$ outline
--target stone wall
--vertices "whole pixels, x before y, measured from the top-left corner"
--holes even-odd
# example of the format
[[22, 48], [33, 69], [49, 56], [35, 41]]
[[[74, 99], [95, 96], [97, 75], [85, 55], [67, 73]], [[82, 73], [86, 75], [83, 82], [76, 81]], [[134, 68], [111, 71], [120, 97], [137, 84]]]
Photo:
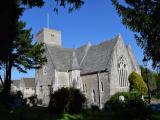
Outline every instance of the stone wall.
[[[83, 85], [82, 89], [87, 98], [88, 102], [87, 100], [89, 106], [92, 105], [96, 105], [100, 107], [103, 107], [104, 103], [109, 99], [109, 85], [108, 72], [101, 72], [103, 73], [98, 73], [87, 75], [85, 75], [81, 76], [82, 80], [82, 87]], [[95, 91], [95, 95], [96, 99], [94, 102], [93, 98], [94, 97], [93, 95], [93, 90]]]
[[82, 81], [80, 75], [80, 70], [72, 70], [74, 71], [70, 71], [69, 74], [69, 82], [71, 87], [76, 87], [74, 88], [82, 89]]
[[69, 74], [66, 70], [66, 72], [61, 71], [57, 71], [56, 76], [57, 74], [57, 79], [56, 79], [58, 86], [57, 84], [58, 88], [65, 87], [69, 87]]
[[106, 101], [109, 99], [110, 96], [109, 92], [110, 93], [109, 78], [109, 72], [102, 72], [104, 73], [99, 73], [99, 84], [100, 98], [100, 107], [102, 108]]
[[[127, 72], [127, 76], [129, 76], [131, 72], [135, 71], [134, 67], [132, 66], [134, 66], [132, 61], [133, 61], [128, 52], [128, 50], [121, 37], [120, 35], [119, 37], [113, 51], [112, 56], [110, 63], [110, 71], [109, 69], [110, 73], [110, 95], [112, 95], [116, 93], [117, 92], [124, 91], [128, 91], [129, 89], [129, 85], [125, 87], [120, 87], [119, 80], [118, 65], [118, 60], [121, 59], [119, 58], [123, 56], [125, 58], [126, 62]], [[137, 66], [137, 63], [133, 63], [136, 64]], [[137, 70], [139, 69], [135, 69]], [[140, 71], [136, 71], [138, 72]]]
[[[85, 94], [87, 98], [87, 102], [89, 106], [93, 104], [94, 105], [98, 105], [99, 107], [99, 97], [98, 84], [97, 80], [98, 80], [97, 78], [97, 74], [93, 74], [89, 75], [81, 76], [82, 80], [84, 94]], [[93, 97], [93, 89], [95, 92], [95, 97], [96, 97], [94, 102]]]
[[37, 33], [36, 38], [38, 41], [39, 42], [43, 42], [48, 45], [53, 46], [61, 46], [61, 32], [59, 31], [46, 28], [44, 28], [39, 32]]

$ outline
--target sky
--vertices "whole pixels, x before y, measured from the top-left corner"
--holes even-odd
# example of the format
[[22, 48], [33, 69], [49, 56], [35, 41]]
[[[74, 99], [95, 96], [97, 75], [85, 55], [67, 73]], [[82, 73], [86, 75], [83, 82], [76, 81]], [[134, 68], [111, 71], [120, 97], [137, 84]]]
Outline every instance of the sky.
[[[49, 28], [51, 29], [55, 29], [61, 31], [62, 37], [62, 46], [66, 48], [76, 48], [81, 46], [89, 42], [94, 45], [102, 42], [106, 40], [110, 40], [116, 36], [116, 35], [121, 34], [122, 37], [126, 45], [130, 44], [139, 64], [142, 64], [143, 55], [143, 51], [136, 44], [135, 38], [134, 37], [134, 33], [125, 27], [121, 22], [121, 18], [118, 14], [111, 2], [110, 0], [85, 0], [85, 4], [78, 10], [71, 13], [70, 12], [69, 14], [67, 9], [60, 8], [58, 14], [56, 14], [53, 10], [53, 6], [52, 1], [54, 0], [45, 0], [47, 1], [45, 5], [41, 8], [36, 8], [28, 9], [26, 10], [21, 18], [21, 20], [25, 21], [27, 25], [26, 28], [32, 28], [32, 32], [33, 36], [35, 36], [37, 32], [41, 30], [42, 28], [47, 27], [47, 14], [49, 14]], [[13, 69], [12, 76], [13, 80], [22, 78], [23, 77], [35, 77], [35, 70], [28, 70], [28, 73], [20, 73], [15, 69]], [[33, 41], [36, 41], [35, 37]]]

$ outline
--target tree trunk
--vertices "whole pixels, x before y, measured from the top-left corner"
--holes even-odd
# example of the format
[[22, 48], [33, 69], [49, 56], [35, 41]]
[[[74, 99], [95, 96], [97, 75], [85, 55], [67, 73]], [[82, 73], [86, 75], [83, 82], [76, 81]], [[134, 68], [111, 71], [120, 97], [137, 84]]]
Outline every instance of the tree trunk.
[[0, 80], [3, 88], [4, 88], [4, 84], [1, 76], [0, 74]]
[[10, 60], [8, 60], [8, 62], [6, 64], [6, 75], [4, 87], [4, 91], [6, 94], [10, 94], [11, 86], [11, 73], [12, 65]]

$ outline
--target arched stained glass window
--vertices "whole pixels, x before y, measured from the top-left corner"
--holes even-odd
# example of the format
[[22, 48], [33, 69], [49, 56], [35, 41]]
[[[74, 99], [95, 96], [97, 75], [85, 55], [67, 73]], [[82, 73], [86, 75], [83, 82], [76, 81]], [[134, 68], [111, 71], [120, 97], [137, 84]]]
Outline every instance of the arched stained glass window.
[[119, 58], [121, 59], [118, 60], [118, 69], [119, 79], [119, 83], [120, 87], [128, 87], [129, 86], [128, 75], [128, 68], [126, 60], [123, 56]]

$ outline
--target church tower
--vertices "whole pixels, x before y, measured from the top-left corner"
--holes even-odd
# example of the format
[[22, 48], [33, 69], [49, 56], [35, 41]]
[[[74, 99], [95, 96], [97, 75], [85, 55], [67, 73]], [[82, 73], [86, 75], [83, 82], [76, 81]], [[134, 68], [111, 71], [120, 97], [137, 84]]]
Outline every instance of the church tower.
[[42, 42], [50, 46], [57, 46], [61, 47], [61, 32], [56, 30], [45, 28], [43, 28], [43, 29], [39, 31], [36, 35], [36, 39], [38, 42]]

